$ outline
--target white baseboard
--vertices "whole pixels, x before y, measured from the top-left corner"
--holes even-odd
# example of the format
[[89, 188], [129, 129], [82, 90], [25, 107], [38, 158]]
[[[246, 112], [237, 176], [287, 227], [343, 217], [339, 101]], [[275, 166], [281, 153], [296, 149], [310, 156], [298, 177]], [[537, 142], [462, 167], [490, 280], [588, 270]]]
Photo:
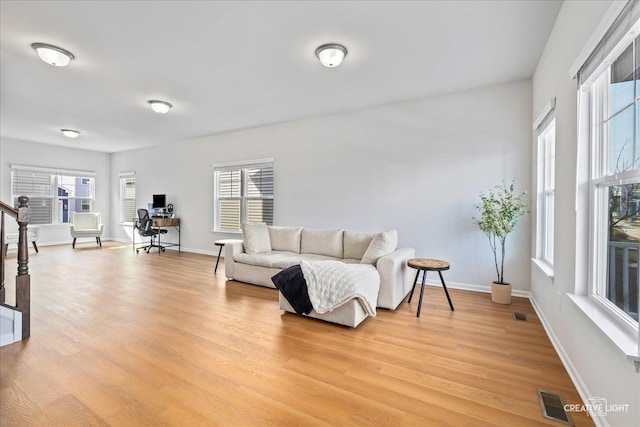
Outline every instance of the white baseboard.
[[[455, 289], [471, 291], [485, 293], [491, 293], [491, 285], [479, 285], [456, 282], [452, 282], [445, 279], [445, 282], [448, 289]], [[531, 294], [529, 291], [520, 290], [516, 289], [512, 289], [512, 295], [518, 297], [530, 298]], [[439, 279], [426, 279], [425, 284], [430, 286], [443, 287]], [[418, 284], [419, 286], [421, 283], [421, 279], [419, 279]]]
[[[531, 303], [536, 313], [542, 324], [545, 331], [565, 368], [578, 392], [583, 401], [586, 402], [589, 398], [593, 397], [583, 380], [568, 354], [564, 349], [561, 343], [558, 339], [532, 294], [529, 297]], [[597, 414], [593, 414], [592, 418], [596, 426], [603, 427], [609, 427], [609, 424], [605, 418]]]
[[[188, 248], [181, 246], [180, 250], [183, 252], [195, 253], [199, 254], [215, 256], [217, 257], [218, 253], [217, 251], [210, 251]], [[132, 241], [127, 239], [117, 238], [111, 238], [109, 240], [130, 245], [132, 245]], [[178, 250], [177, 246], [168, 246], [165, 250], [173, 250], [177, 251]], [[144, 243], [143, 241], [139, 241], [138, 242], [136, 238], [136, 244], [140, 244]], [[105, 239], [102, 240], [105, 241]], [[220, 257], [223, 258], [223, 256]]]

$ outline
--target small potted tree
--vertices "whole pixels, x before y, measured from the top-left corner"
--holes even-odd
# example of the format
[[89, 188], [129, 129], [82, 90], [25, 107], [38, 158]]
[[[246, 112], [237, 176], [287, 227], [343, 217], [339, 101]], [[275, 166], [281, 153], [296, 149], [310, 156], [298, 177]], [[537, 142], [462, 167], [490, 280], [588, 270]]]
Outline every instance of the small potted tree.
[[518, 225], [520, 217], [528, 213], [526, 191], [519, 195], [515, 195], [515, 179], [508, 185], [504, 182], [500, 185], [495, 186], [495, 190], [480, 194], [481, 203], [476, 206], [479, 213], [479, 218], [473, 217], [475, 223], [487, 236], [494, 255], [494, 259], [497, 276], [497, 281], [493, 281], [491, 287], [492, 301], [501, 304], [509, 304], [511, 300], [511, 293], [512, 287], [510, 283], [504, 281], [504, 265], [506, 236]]

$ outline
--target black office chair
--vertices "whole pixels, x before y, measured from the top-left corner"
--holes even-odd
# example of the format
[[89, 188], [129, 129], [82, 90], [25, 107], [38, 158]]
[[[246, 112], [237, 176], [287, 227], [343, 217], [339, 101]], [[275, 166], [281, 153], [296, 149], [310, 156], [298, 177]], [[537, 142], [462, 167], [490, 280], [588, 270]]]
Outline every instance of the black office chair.
[[135, 249], [137, 254], [141, 248], [148, 253], [153, 247], [157, 247], [161, 251], [165, 251], [165, 247], [158, 244], [157, 245], [155, 240], [158, 234], [166, 234], [168, 230], [152, 227], [152, 222], [147, 209], [142, 208], [137, 210], [138, 216], [134, 226], [137, 229], [140, 236], [150, 238], [149, 244]]

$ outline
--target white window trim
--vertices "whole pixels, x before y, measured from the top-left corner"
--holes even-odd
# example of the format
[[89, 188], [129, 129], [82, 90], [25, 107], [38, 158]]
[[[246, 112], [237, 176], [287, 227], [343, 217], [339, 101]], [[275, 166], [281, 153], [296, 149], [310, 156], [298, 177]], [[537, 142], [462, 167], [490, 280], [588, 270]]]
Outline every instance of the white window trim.
[[[578, 124], [576, 182], [576, 199], [575, 203], [576, 213], [576, 285], [574, 293], [567, 293], [568, 297], [581, 311], [635, 367], [636, 372], [640, 372], [640, 331], [637, 322], [631, 322], [629, 316], [622, 316], [619, 309], [611, 309], [616, 306], [606, 299], [593, 294], [593, 285], [595, 278], [595, 240], [597, 231], [593, 217], [594, 205], [592, 194], [592, 184], [591, 175], [593, 168], [599, 166], [593, 164], [594, 155], [591, 142], [591, 108], [584, 108], [590, 104], [589, 87], [600, 74], [596, 71], [578, 88]], [[615, 20], [621, 9], [613, 10], [621, 5], [614, 4], [602, 20], [596, 32], [598, 36], [596, 42], [590, 40], [574, 63], [570, 72], [573, 79]], [[617, 46], [613, 48], [608, 57], [618, 57], [636, 35], [639, 26], [637, 22]], [[584, 230], [588, 230], [588, 237], [583, 237]], [[607, 61], [603, 61], [602, 67], [608, 66]], [[628, 177], [618, 176], [622, 180]]]
[[220, 169], [237, 167], [256, 166], [262, 164], [274, 163], [274, 158], [272, 157], [270, 158], [256, 159], [252, 160], [242, 161], [237, 161], [217, 163], [212, 164], [213, 169]]
[[[549, 195], [555, 195], [555, 179], [552, 187], [547, 187], [546, 177], [549, 166], [548, 163], [549, 135], [553, 134], [553, 149], [555, 158], [555, 118], [546, 121], [545, 126], [540, 131], [537, 140], [537, 162], [536, 205], [536, 246], [534, 262], [547, 276], [553, 278], [553, 253], [550, 258], [546, 252], [549, 245], [554, 245], [555, 241], [554, 237], [555, 207], [552, 212], [548, 212], [547, 200]], [[541, 127], [542, 121], [540, 119], [537, 130]], [[546, 112], [547, 117], [552, 111], [552, 110]], [[551, 221], [547, 220], [551, 214]], [[551, 225], [552, 231], [548, 232]], [[551, 166], [555, 168], [555, 163]], [[552, 105], [556, 105], [554, 101]]]
[[639, 346], [638, 339], [638, 332], [631, 332], [624, 328], [621, 328], [618, 319], [613, 318], [610, 313], [602, 309], [601, 305], [596, 303], [592, 296], [574, 294], [568, 293], [567, 295], [570, 299], [592, 323], [596, 327], [604, 334], [615, 347], [619, 349], [629, 361], [635, 365], [636, 372], [640, 371], [640, 355], [638, 351]]
[[86, 177], [95, 178], [96, 174], [96, 171], [76, 170], [70, 170], [68, 169], [40, 167], [20, 165], [11, 165], [11, 170], [24, 170], [45, 172], [57, 175], [75, 176], [82, 177]]
[[555, 128], [555, 116], [556, 98], [552, 97], [545, 105], [533, 124], [533, 132], [538, 135], [536, 139], [536, 160], [537, 164], [536, 173], [536, 195], [535, 204], [533, 208], [534, 212], [535, 226], [535, 245], [534, 256], [531, 260], [533, 264], [544, 274], [553, 281], [554, 275], [553, 263], [546, 260], [541, 256], [544, 240], [541, 227], [542, 220], [545, 210], [541, 202], [540, 189], [544, 179], [544, 164], [541, 164], [541, 148], [540, 139], [549, 129], [552, 124]]

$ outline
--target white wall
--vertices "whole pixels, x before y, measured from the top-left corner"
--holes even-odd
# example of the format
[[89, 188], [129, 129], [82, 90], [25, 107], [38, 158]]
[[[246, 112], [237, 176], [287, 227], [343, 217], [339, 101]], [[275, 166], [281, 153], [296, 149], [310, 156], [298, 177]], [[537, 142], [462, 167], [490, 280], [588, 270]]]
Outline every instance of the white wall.
[[575, 241], [586, 242], [586, 228], [576, 229], [577, 218], [575, 210], [576, 190], [577, 124], [577, 81], [569, 79], [569, 69], [607, 10], [611, 2], [607, 1], [577, 2], [565, 1], [533, 78], [533, 119], [537, 116], [551, 97], [556, 97], [556, 173], [555, 252], [554, 282], [536, 268], [532, 266], [531, 287], [533, 298], [568, 360], [570, 370], [576, 377], [577, 385], [581, 386], [584, 397], [605, 397], [610, 404], [631, 404], [630, 412], [609, 413], [605, 421], [612, 426], [626, 426], [637, 425], [640, 418], [640, 374], [636, 373], [632, 365], [564, 294], [573, 292], [578, 288], [584, 287], [585, 283], [576, 283], [576, 254], [585, 248]]
[[[415, 247], [418, 256], [448, 259], [453, 268], [445, 274], [447, 282], [487, 286], [494, 278], [493, 258], [486, 237], [472, 223], [479, 192], [488, 190], [502, 181], [517, 177], [519, 190], [530, 188], [531, 92], [530, 81], [521, 81], [469, 91], [357, 111], [209, 136], [155, 148], [115, 154], [112, 159], [112, 225], [115, 238], [127, 238], [123, 227], [118, 225], [117, 186], [119, 172], [132, 170], [136, 172], [138, 207], [145, 207], [153, 193], [166, 193], [168, 202], [173, 202], [183, 224], [182, 241], [185, 249], [214, 253], [213, 240], [224, 236], [213, 232], [213, 163], [274, 157], [275, 161], [275, 224], [280, 225], [298, 225], [320, 228], [341, 228], [366, 231], [398, 230], [400, 245]], [[518, 290], [529, 290], [530, 222], [527, 216], [509, 240], [505, 276]]]
[[[96, 172], [96, 197], [94, 207], [94, 211], [102, 213], [105, 226], [105, 239], [109, 238], [111, 230], [109, 226], [109, 218], [111, 206], [109, 196], [111, 183], [110, 164], [111, 158], [110, 154], [12, 139], [3, 137], [0, 141], [0, 199], [9, 205], [13, 205], [11, 198], [11, 164], [21, 165], [92, 171]], [[42, 225], [37, 227], [40, 228], [39, 245], [43, 246], [72, 241], [67, 223], [59, 225]], [[81, 140], [77, 140], [73, 143], [81, 144]], [[90, 240], [78, 240], [83, 243]]]

